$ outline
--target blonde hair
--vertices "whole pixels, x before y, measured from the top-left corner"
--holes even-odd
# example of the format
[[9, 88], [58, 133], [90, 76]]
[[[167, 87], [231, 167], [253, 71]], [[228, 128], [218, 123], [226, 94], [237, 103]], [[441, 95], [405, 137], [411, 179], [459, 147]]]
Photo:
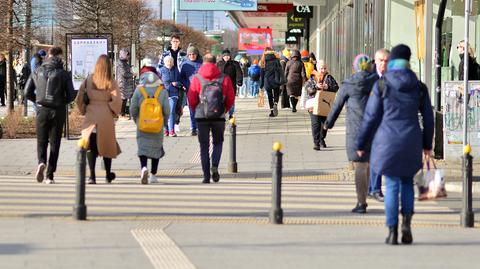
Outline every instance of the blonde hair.
[[110, 60], [107, 55], [101, 55], [98, 59], [95, 66], [94, 72], [92, 78], [94, 84], [97, 89], [102, 90], [107, 90], [111, 88], [112, 82], [112, 66]]

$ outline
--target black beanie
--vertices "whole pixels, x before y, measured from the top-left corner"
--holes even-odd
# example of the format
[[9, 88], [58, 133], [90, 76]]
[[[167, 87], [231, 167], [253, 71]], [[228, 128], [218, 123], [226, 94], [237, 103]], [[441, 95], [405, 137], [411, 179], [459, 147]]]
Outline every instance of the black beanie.
[[226, 49], [222, 51], [222, 56], [230, 56], [231, 54], [230, 50]]
[[399, 59], [403, 59], [409, 61], [410, 61], [411, 54], [411, 50], [410, 49], [407, 45], [401, 44], [399, 44], [392, 49], [389, 60]]

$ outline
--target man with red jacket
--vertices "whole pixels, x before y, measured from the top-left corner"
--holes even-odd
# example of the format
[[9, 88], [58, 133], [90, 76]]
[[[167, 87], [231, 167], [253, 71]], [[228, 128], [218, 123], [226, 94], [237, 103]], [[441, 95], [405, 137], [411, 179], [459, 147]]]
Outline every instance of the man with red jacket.
[[[200, 68], [197, 75], [192, 78], [188, 92], [188, 98], [190, 109], [195, 112], [195, 116], [198, 126], [198, 138], [200, 145], [201, 160], [204, 177], [202, 183], [209, 184], [211, 176], [214, 182], [218, 182], [220, 178], [218, 168], [221, 156], [224, 138], [225, 124], [225, 112], [228, 112], [235, 102], [235, 91], [231, 79], [227, 76], [223, 75], [219, 69], [215, 66], [215, 56], [208, 54], [203, 57], [203, 64]], [[212, 133], [212, 140], [213, 147], [212, 158], [212, 164], [210, 168], [209, 144], [210, 136], [210, 130]]]

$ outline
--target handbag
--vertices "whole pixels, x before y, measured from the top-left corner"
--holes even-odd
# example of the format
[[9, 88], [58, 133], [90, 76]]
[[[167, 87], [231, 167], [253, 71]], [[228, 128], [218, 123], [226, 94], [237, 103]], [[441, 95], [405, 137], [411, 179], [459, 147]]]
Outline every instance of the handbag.
[[264, 90], [260, 90], [258, 95], [257, 106], [260, 107], [264, 107], [265, 105], [265, 92]]
[[[428, 157], [425, 163], [427, 168], [425, 172], [423, 167], [415, 177], [415, 181], [417, 185], [419, 193], [418, 200], [421, 201], [427, 200], [431, 200], [447, 196], [445, 185], [444, 173], [443, 169], [438, 169], [435, 164], [434, 160]], [[431, 162], [432, 168], [430, 165]]]

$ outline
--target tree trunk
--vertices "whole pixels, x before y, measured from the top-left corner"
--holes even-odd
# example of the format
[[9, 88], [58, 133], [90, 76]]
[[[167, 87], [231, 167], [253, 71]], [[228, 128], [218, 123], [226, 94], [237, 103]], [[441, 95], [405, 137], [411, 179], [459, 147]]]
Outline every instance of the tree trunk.
[[8, 4], [7, 19], [8, 20], [7, 33], [8, 38], [7, 43], [8, 56], [7, 65], [7, 93], [8, 93], [7, 97], [8, 113], [12, 113], [14, 109], [14, 97], [15, 93], [13, 77], [13, 19], [14, 13], [13, 6], [13, 0], [8, 0]]

